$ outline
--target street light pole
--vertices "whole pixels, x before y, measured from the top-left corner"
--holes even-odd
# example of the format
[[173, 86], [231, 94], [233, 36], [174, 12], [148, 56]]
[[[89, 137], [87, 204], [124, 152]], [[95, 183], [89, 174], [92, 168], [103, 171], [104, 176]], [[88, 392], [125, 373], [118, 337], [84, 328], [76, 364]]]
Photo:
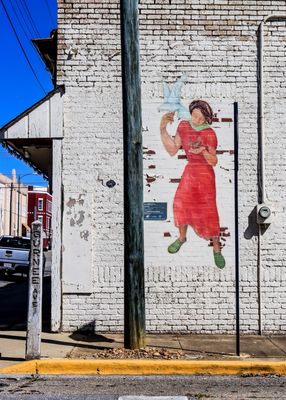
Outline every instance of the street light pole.
[[17, 213], [17, 218], [18, 216], [17, 223], [17, 236], [21, 235], [20, 234], [20, 208], [21, 194], [20, 189], [21, 191], [20, 187], [21, 177], [19, 174], [18, 185], [18, 199], [17, 204], [18, 202]]
[[34, 175], [39, 175], [36, 173], [26, 173], [28, 174], [18, 175], [18, 191], [17, 208], [17, 235], [20, 236], [20, 212], [21, 194], [21, 188], [20, 183], [21, 185], [21, 179], [25, 177], [25, 176]]
[[9, 235], [12, 235], [12, 214], [13, 198], [13, 184], [11, 181], [10, 192], [10, 204], [9, 221]]

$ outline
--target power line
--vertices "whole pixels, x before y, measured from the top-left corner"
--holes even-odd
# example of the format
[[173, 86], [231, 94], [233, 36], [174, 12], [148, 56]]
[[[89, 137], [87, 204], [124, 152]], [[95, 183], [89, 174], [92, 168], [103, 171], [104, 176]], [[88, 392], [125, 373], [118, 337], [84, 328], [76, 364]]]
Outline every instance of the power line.
[[[30, 35], [30, 38], [27, 40], [31, 40], [30, 39], [33, 35], [28, 24], [27, 23], [25, 17], [24, 17], [21, 9], [17, 1], [15, 1], [15, 5], [17, 6], [18, 12], [19, 12], [24, 23], [26, 27], [26, 28]], [[14, 3], [10, 0], [10, 3], [13, 9], [14, 9], [14, 8], [12, 4]], [[16, 14], [15, 10], [14, 10], [15, 14]]]
[[[17, 175], [21, 175], [26, 172], [28, 171], [24, 170], [19, 170], [15, 168], [11, 167], [12, 168], [8, 170], [4, 170], [0, 169], [0, 174], [4, 174], [8, 176], [14, 176], [13, 172], [12, 174], [11, 171], [11, 170], [16, 169], [16, 173]], [[42, 178], [42, 174], [38, 174], [38, 176]]]
[[48, 0], [44, 0], [45, 3], [47, 7], [51, 22], [56, 26], [58, 24], [54, 23], [54, 18], [53, 18], [50, 6], [48, 2]]
[[[33, 186], [33, 190], [36, 191], [37, 191], [36, 188], [41, 191], [49, 194], [46, 189], [48, 188], [48, 186], [40, 185], [39, 184], [27, 183], [28, 184], [23, 183], [23, 184], [18, 190], [18, 184], [15, 183], [12, 189], [12, 191], [16, 192], [22, 191], [26, 189], [28, 189], [28, 187]], [[9, 186], [5, 187], [0, 187], [0, 190], [11, 190], [11, 187]]]
[[40, 37], [40, 34], [37, 28], [32, 16], [28, 7], [27, 8], [26, 0], [20, 0], [21, 5], [22, 3], [23, 9], [28, 18], [30, 22], [31, 26], [38, 37]]
[[0, 208], [1, 211], [2, 209], [2, 211], [16, 215], [18, 215], [22, 217], [27, 217], [27, 215], [25, 214], [20, 213], [19, 215], [17, 212], [14, 212], [9, 209], [1, 208]]
[[20, 47], [33, 74], [38, 83], [45, 94], [47, 94], [38, 77], [27, 55], [25, 50], [22, 45], [22, 44], [11, 19], [4, 3], [3, 0], [0, 0], [1, 3], [7, 17], [14, 33], [17, 39], [18, 43]]
[[25, 29], [24, 29], [23, 25], [20, 20], [17, 13], [11, 0], [9, 0], [10, 5], [13, 10], [19, 24], [22, 29], [23, 32], [28, 41], [30, 41], [30, 39], [26, 33]]
[[[24, 27], [22, 23], [21, 24], [21, 20], [18, 16], [18, 13], [17, 13], [12, 1], [13, 0], [9, 0], [10, 5], [13, 10], [16, 17], [23, 31], [25, 36], [30, 44], [31, 44], [31, 38], [33, 35], [30, 30], [28, 25], [19, 6], [17, 2], [15, 3], [17, 6], [19, 12], [20, 12], [22, 19], [25, 24], [26, 27], [30, 34], [30, 36], [29, 38]], [[37, 56], [41, 62], [43, 61], [40, 56], [38, 52], [36, 50], [34, 46], [32, 46], [32, 48], [34, 52]]]

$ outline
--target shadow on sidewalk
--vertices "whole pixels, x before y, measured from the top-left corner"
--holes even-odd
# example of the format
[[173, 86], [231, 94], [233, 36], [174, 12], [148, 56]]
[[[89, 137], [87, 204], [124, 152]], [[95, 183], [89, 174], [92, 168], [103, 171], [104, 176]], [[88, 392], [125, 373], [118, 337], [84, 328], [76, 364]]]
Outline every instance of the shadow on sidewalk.
[[[59, 346], [65, 346], [74, 347], [74, 346], [85, 349], [101, 350], [112, 349], [113, 347], [114, 346], [97, 345], [78, 343], [60, 340], [55, 339], [41, 338], [41, 343], [51, 344]], [[26, 341], [26, 336], [18, 336], [14, 334], [5, 334], [0, 332], [0, 340], [2, 339], [6, 339], [18, 341]], [[58, 334], [54, 333], [56, 334], [51, 334], [56, 336]], [[102, 339], [100, 343], [104, 342], [103, 341]], [[0, 358], [3, 359], [3, 357]]]

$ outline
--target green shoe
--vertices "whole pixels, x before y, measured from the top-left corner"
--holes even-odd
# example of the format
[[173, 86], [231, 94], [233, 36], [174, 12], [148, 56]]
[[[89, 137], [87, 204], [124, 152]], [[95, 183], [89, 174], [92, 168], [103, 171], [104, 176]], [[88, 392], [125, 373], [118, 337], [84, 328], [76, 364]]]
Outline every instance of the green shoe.
[[214, 260], [216, 265], [219, 269], [223, 269], [225, 266], [225, 260], [222, 254], [220, 253], [222, 252], [213, 252], [214, 258]]
[[172, 254], [177, 253], [180, 249], [182, 245], [186, 242], [186, 240], [184, 241], [180, 241], [178, 238], [176, 241], [171, 244], [168, 248], [168, 252]]

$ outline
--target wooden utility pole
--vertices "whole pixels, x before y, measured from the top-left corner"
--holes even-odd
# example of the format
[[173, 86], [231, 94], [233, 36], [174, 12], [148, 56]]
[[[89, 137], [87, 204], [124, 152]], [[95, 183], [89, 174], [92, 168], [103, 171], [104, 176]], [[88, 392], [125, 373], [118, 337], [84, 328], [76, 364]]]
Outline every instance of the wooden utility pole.
[[42, 319], [42, 297], [43, 275], [43, 236], [42, 225], [40, 221], [34, 221], [31, 226], [31, 242], [30, 263], [29, 284], [28, 307], [27, 333], [26, 342], [26, 360], [39, 359], [41, 354], [41, 341]]
[[124, 146], [124, 222], [125, 226], [124, 275], [124, 344], [126, 348], [135, 349], [145, 346], [145, 310], [144, 265], [143, 196], [142, 137], [141, 97], [140, 76], [139, 37], [138, 4], [138, 0], [120, 0], [121, 12], [121, 40], [122, 62], [123, 118]]

